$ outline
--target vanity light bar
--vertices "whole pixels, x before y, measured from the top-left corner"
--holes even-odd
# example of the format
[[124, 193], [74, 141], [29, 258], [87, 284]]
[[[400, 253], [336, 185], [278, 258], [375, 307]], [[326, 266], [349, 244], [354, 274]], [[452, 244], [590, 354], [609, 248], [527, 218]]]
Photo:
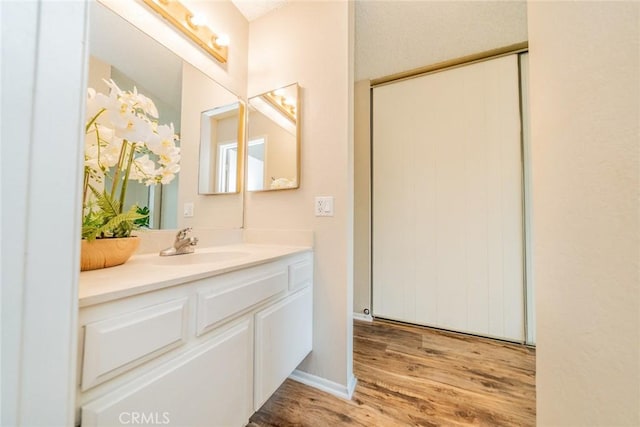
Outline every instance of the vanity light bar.
[[222, 35], [218, 36], [195, 18], [193, 13], [177, 0], [142, 0], [146, 4], [168, 21], [176, 28], [220, 62], [226, 64], [228, 56], [228, 37]]
[[289, 98], [275, 93], [279, 91], [273, 91], [262, 96], [265, 100], [279, 111], [292, 122], [295, 124], [296, 122], [296, 100], [292, 98]]

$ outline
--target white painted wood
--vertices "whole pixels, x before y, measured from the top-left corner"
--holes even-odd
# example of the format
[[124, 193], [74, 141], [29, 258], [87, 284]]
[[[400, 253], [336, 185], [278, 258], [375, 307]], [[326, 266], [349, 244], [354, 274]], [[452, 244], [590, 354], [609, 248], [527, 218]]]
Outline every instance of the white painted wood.
[[84, 357], [82, 379], [82, 392], [142, 363], [162, 353], [166, 352], [187, 342], [188, 322], [187, 298], [178, 300], [157, 305], [98, 322], [91, 323], [85, 326], [84, 349]]
[[[96, 378], [89, 388], [82, 390], [82, 384], [78, 383], [77, 412], [76, 422], [88, 425], [113, 422], [114, 410], [121, 410], [120, 401], [133, 396], [134, 405], [154, 399], [154, 393], [164, 393], [166, 387], [146, 386], [159, 381], [163, 383], [178, 364], [181, 372], [191, 372], [190, 364], [200, 357], [191, 357], [214, 339], [243, 323], [249, 322], [251, 351], [249, 365], [241, 369], [232, 364], [207, 364], [207, 369], [224, 370], [225, 374], [242, 381], [246, 373], [251, 375], [249, 392], [241, 398], [248, 401], [249, 412], [242, 422], [246, 422], [253, 409], [254, 389], [253, 376], [254, 364], [261, 354], [254, 346], [259, 337], [254, 332], [255, 317], [259, 313], [266, 314], [269, 339], [260, 342], [270, 344], [266, 358], [275, 368], [267, 376], [278, 375], [281, 383], [311, 350], [313, 303], [312, 281], [306, 281], [304, 287], [292, 292], [287, 290], [289, 266], [312, 265], [313, 253], [307, 252], [279, 258], [274, 261], [200, 280], [186, 282], [174, 286], [84, 307], [80, 311], [79, 348], [80, 360], [85, 347], [85, 363], [78, 366], [78, 372], [86, 371], [82, 379]], [[225, 319], [214, 323], [202, 334], [198, 334], [198, 297], [216, 293], [225, 297], [231, 295], [237, 299], [246, 298], [250, 303], [226, 299], [224, 304], [215, 303], [207, 308], [212, 308], [211, 317], [234, 306], [240, 311], [222, 315]], [[171, 391], [184, 402], [193, 400], [190, 417], [184, 418], [180, 409], [176, 409], [169, 425], [186, 425], [211, 415], [210, 405], [201, 404], [200, 396], [193, 397], [190, 389], [186, 391]], [[212, 380], [208, 371], [200, 373], [209, 383], [206, 394], [224, 396], [226, 407], [243, 407], [245, 400], [238, 400], [235, 392], [226, 395], [227, 382]], [[164, 412], [152, 412], [155, 422], [164, 421]], [[271, 289], [268, 297], [255, 299], [265, 289]], [[165, 406], [165, 396], [159, 396], [156, 407]], [[217, 417], [211, 420], [201, 425], [217, 425]], [[203, 393], [196, 386], [192, 393]], [[277, 352], [271, 348], [277, 345]], [[254, 292], [246, 292], [247, 287]], [[282, 373], [283, 365], [287, 370]]]
[[[82, 427], [97, 427], [130, 424], [181, 426], [245, 426], [252, 411], [252, 372], [253, 335], [250, 318], [246, 318], [208, 340], [203, 344], [188, 352], [139, 379], [82, 407]], [[140, 420], [144, 416], [147, 421], [142, 423], [131, 422], [136, 417]]]
[[522, 186], [518, 73], [517, 56], [514, 55], [374, 88], [373, 109], [373, 315], [398, 320], [519, 341], [524, 339], [523, 283]]
[[257, 313], [255, 317], [256, 341], [254, 404], [254, 409], [257, 411], [312, 350], [313, 320], [313, 300], [312, 287], [308, 287]]
[[261, 273], [259, 278], [248, 278], [247, 274], [237, 273], [231, 281], [227, 275], [210, 279], [211, 285], [198, 291], [197, 316], [197, 334], [201, 335], [229, 317], [237, 314], [279, 293], [286, 291], [288, 282], [286, 266], [278, 266], [274, 269], [273, 267]]
[[331, 394], [340, 398], [350, 400], [357, 384], [357, 379], [355, 376], [351, 375], [349, 380], [346, 386], [306, 372], [297, 369], [288, 377], [290, 379]]
[[312, 283], [313, 279], [313, 263], [312, 259], [308, 259], [296, 263], [289, 266], [289, 291], [293, 291], [303, 287], [308, 286]]
[[2, 127], [1, 132], [2, 148], [2, 242], [2, 414], [1, 425], [72, 425], [76, 362], [77, 283], [80, 231], [80, 188], [82, 145], [81, 137], [85, 92], [85, 45], [86, 1], [59, 2], [58, 1], [2, 2], [1, 16], [2, 46]]

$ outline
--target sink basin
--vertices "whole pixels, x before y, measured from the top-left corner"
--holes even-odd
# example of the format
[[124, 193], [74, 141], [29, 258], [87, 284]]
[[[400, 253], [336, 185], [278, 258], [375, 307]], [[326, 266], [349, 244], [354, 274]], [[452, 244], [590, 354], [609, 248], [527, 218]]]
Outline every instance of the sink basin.
[[227, 251], [223, 252], [198, 252], [190, 254], [167, 256], [162, 256], [154, 257], [151, 264], [158, 265], [164, 265], [168, 266], [185, 265], [204, 264], [228, 261], [243, 258], [249, 255], [247, 252], [235, 251]]

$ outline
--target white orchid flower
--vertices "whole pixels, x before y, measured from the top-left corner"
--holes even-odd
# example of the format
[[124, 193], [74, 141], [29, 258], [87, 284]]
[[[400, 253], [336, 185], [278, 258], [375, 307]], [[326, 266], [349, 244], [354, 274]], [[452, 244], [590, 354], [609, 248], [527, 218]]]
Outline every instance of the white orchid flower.
[[[160, 183], [169, 184], [180, 170], [180, 148], [176, 145], [180, 138], [175, 133], [173, 124], [157, 124], [158, 113], [155, 103], [149, 98], [138, 92], [136, 87], [131, 91], [122, 91], [113, 80], [104, 80], [110, 90], [108, 96], [89, 88], [87, 92], [87, 118], [85, 128], [85, 171], [84, 206], [91, 202], [87, 185], [89, 176], [100, 181], [108, 171], [114, 178], [111, 192], [115, 192], [118, 186], [122, 186], [120, 196], [123, 202], [126, 195], [126, 187], [124, 183], [130, 178], [148, 186]], [[122, 177], [122, 171], [129, 171], [128, 176]]]
[[135, 102], [135, 106], [140, 108], [148, 115], [152, 117], [157, 119], [159, 114], [157, 109], [153, 101], [149, 98], [137, 92], [137, 88], [134, 86], [134, 95], [132, 98]]
[[162, 176], [160, 180], [160, 183], [164, 184], [168, 184], [175, 178], [175, 174], [165, 170], [165, 171], [162, 172]]
[[144, 143], [152, 137], [153, 133], [149, 121], [142, 118], [134, 114], [125, 114], [118, 117], [126, 120], [124, 126], [120, 126], [123, 122], [119, 122], [115, 130], [116, 137], [117, 136], [132, 142], [139, 142]]
[[147, 181], [151, 177], [155, 176], [157, 172], [154, 161], [150, 159], [148, 155], [146, 154], [134, 159], [132, 167], [129, 174], [130, 179], [134, 179], [142, 183]]

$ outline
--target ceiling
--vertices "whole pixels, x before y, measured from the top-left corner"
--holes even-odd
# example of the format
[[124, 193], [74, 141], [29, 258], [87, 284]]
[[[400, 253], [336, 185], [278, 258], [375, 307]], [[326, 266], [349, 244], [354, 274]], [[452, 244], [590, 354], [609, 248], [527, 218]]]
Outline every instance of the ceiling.
[[234, 4], [245, 17], [249, 21], [254, 20], [272, 11], [282, 7], [287, 4], [290, 0], [231, 0]]

